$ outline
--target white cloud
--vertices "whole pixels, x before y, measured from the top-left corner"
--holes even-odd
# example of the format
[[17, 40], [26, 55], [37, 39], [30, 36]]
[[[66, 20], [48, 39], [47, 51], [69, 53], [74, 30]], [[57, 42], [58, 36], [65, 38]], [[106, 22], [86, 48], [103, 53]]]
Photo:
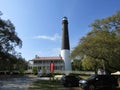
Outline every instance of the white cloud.
[[60, 39], [60, 35], [58, 35], [57, 33], [52, 36], [48, 36], [44, 35], [35, 36], [35, 38], [40, 39], [44, 39], [54, 41], [58, 39]]

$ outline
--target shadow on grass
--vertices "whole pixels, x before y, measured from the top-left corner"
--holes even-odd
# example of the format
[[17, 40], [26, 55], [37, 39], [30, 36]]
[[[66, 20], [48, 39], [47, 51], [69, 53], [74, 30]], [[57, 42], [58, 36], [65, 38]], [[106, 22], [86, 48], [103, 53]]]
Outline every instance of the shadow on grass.
[[35, 82], [31, 85], [30, 85], [29, 89], [32, 90], [83, 90], [79, 87], [65, 87], [62, 85], [61, 84], [60, 80], [40, 80]]
[[100, 90], [120, 90], [120, 88], [113, 88], [115, 89], [108, 88], [105, 88], [101, 89], [97, 89]]
[[[63, 87], [65, 86], [61, 85], [61, 81], [59, 80], [39, 80], [37, 81], [32, 83], [29, 88], [31, 90], [83, 90], [79, 87]], [[120, 87], [113, 89], [110, 88], [108, 89], [109, 88], [99, 89], [100, 90], [120, 90]]]

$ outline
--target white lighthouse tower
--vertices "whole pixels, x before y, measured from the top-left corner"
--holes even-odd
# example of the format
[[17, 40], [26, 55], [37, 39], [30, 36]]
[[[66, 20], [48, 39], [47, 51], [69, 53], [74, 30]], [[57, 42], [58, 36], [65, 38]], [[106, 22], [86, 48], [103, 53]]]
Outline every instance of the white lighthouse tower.
[[71, 71], [71, 65], [70, 54], [70, 50], [69, 39], [68, 26], [68, 22], [67, 17], [63, 17], [62, 22], [62, 43], [61, 52], [61, 56], [64, 61], [65, 68], [63, 69], [66, 71]]

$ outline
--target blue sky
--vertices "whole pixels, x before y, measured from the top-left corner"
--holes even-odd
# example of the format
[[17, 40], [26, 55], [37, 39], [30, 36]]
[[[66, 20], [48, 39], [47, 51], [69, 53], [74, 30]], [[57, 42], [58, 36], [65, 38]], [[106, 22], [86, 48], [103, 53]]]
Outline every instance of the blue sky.
[[117, 11], [120, 10], [120, 0], [0, 0], [0, 10], [4, 14], [0, 17], [5, 20], [10, 19], [16, 28], [16, 31], [18, 35], [22, 40], [23, 41], [23, 45], [21, 49], [17, 49], [17, 51], [21, 52], [23, 57], [27, 60], [34, 59], [35, 55], [44, 56], [58, 56], [60, 53], [61, 46], [62, 26], [62, 17], [66, 16], [67, 17], [68, 17], [69, 26], [70, 46], [71, 50], [78, 44], [79, 40], [81, 37], [86, 35], [91, 29], [91, 28], [87, 26], [92, 23], [95, 19], [99, 19], [107, 17], [113, 14]]

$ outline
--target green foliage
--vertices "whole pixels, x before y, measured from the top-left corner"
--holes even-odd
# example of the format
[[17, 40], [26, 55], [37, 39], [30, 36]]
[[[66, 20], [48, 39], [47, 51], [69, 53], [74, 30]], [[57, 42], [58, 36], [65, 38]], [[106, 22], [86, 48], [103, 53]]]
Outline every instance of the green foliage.
[[20, 68], [19, 71], [20, 75], [24, 75], [24, 68]]
[[17, 35], [15, 31], [15, 27], [14, 26], [10, 20], [5, 21], [5, 20], [0, 19], [0, 51], [3, 52], [7, 53], [13, 51], [14, 49], [14, 47], [19, 46], [21, 47], [22, 46], [22, 42], [18, 36]]
[[32, 71], [35, 76], [38, 72], [37, 71], [37, 67], [33, 67], [32, 70]]
[[83, 70], [82, 66], [82, 62], [79, 60], [75, 60], [77, 59], [73, 60], [72, 65], [72, 70], [77, 71]]
[[[100, 20], [98, 19], [94, 21], [91, 25], [91, 27], [94, 29], [87, 34], [87, 35], [82, 38], [81, 38], [79, 43], [74, 49], [71, 54], [71, 57], [74, 58], [79, 56], [80, 57], [85, 60], [82, 65], [83, 65], [85, 69], [86, 66], [86, 69], [91, 69], [95, 68], [96, 64], [96, 60], [98, 60], [100, 64], [100, 62], [104, 61], [106, 71], [109, 72], [113, 72], [119, 70], [120, 70], [120, 39], [120, 12], [117, 13], [111, 16]], [[92, 62], [91, 64], [88, 62]], [[83, 57], [88, 56], [85, 58]]]
[[82, 61], [82, 66], [84, 70], [91, 70], [97, 72], [97, 69], [103, 66], [103, 64], [102, 60], [95, 59], [89, 56], [85, 56]]
[[[0, 71], [5, 71], [3, 70], [9, 71], [20, 70], [21, 68], [25, 70], [27, 66], [27, 61], [26, 63], [25, 59], [22, 58], [20, 54], [15, 51], [15, 47], [18, 46], [21, 48], [22, 46], [22, 40], [20, 39], [15, 31], [15, 27], [11, 21], [9, 20], [5, 20], [1, 19], [1, 17], [0, 18]], [[2, 13], [0, 10], [0, 17], [2, 14]]]
[[46, 70], [44, 66], [42, 69], [42, 74], [45, 75], [47, 71]]

